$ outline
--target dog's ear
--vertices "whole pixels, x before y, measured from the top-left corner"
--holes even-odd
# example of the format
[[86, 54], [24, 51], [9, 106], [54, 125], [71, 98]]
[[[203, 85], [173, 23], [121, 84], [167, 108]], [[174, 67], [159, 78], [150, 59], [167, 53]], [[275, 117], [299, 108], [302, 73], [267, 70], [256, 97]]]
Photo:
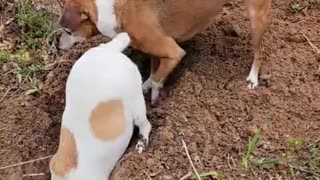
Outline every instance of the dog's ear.
[[72, 7], [69, 6], [65, 7], [62, 13], [60, 18], [59, 23], [61, 27], [70, 29], [72, 31], [76, 31], [81, 24], [82, 20], [82, 18], [85, 18], [85, 16], [82, 17], [82, 14], [77, 7]]
[[85, 13], [83, 12], [82, 11], [80, 16], [82, 21], [85, 20], [86, 20], [90, 17]]

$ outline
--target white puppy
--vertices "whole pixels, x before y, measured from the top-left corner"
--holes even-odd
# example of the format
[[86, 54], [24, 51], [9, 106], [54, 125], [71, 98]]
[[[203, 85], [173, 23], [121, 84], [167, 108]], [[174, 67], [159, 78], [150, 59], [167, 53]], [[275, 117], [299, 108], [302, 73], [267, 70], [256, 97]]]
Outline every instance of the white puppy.
[[62, 122], [59, 147], [56, 153], [50, 162], [51, 180], [108, 180], [111, 172], [125, 151], [133, 134], [134, 125], [139, 127], [140, 138], [136, 147], [140, 153], [146, 148], [151, 127], [146, 115], [146, 108], [142, 88], [142, 79], [139, 71], [136, 65], [127, 57], [121, 52], [130, 44], [130, 39], [127, 33], [120, 33], [110, 42], [91, 49], [84, 53], [72, 68], [66, 84], [66, 106], [62, 118]]

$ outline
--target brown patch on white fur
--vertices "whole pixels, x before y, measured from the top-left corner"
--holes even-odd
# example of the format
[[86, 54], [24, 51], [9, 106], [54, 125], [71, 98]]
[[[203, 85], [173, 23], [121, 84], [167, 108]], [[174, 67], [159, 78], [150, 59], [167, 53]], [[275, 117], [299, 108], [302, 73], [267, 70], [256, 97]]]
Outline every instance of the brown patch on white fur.
[[77, 154], [76, 143], [73, 135], [67, 128], [63, 127], [61, 129], [60, 136], [60, 140], [58, 150], [56, 154], [53, 157], [50, 162], [50, 168], [53, 173], [57, 176], [63, 177], [72, 169], [77, 167]]
[[92, 131], [95, 136], [99, 139], [105, 141], [113, 140], [120, 136], [123, 132], [125, 129], [125, 119], [124, 106], [121, 100], [111, 100], [107, 102], [102, 102], [97, 105], [94, 109], [91, 114], [90, 121]]

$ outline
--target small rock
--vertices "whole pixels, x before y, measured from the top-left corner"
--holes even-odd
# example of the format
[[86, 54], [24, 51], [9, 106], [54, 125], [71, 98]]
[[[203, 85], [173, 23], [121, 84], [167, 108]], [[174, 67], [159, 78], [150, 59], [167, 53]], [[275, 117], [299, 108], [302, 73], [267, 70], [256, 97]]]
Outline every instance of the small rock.
[[154, 159], [150, 158], [148, 158], [147, 161], [147, 165], [150, 166], [154, 164], [155, 164], [155, 163]]
[[47, 81], [51, 82], [53, 80], [54, 76], [54, 72], [52, 71], [51, 71], [47, 74], [46, 78], [46, 82]]
[[225, 3], [225, 6], [228, 7], [230, 6], [234, 6], [234, 3], [230, 1], [229, 1]]
[[18, 118], [14, 115], [11, 115], [10, 114], [9, 119], [15, 119]]
[[271, 143], [269, 141], [263, 142], [265, 141], [261, 142], [259, 146], [258, 147], [264, 150], [270, 150], [271, 148]]
[[10, 66], [9, 63], [5, 63], [4, 65], [3, 63], [2, 70], [4, 73], [5, 73], [9, 71], [10, 70]]
[[238, 25], [234, 24], [230, 25], [232, 26], [228, 26], [224, 28], [224, 34], [227, 36], [231, 36], [236, 37], [240, 36], [241, 32], [240, 27]]
[[29, 105], [29, 104], [26, 100], [25, 102], [21, 102], [21, 106], [23, 106], [24, 107]]
[[17, 172], [12, 174], [7, 177], [7, 180], [23, 180], [22, 175], [23, 177], [22, 171], [19, 169]]
[[8, 64], [4, 64], [2, 67], [2, 71], [5, 73], [9, 71], [9, 69], [7, 65]]
[[246, 131], [246, 132], [249, 136], [253, 136], [258, 132], [258, 128], [255, 126], [251, 126], [247, 127], [245, 131]]
[[271, 74], [262, 74], [261, 76], [260, 74], [260, 79], [263, 80], [269, 80], [271, 78]]
[[194, 86], [194, 90], [196, 95], [200, 95], [203, 89], [203, 86], [200, 84], [195, 84]]
[[172, 176], [168, 175], [164, 175], [164, 177], [163, 175], [161, 179], [166, 180], [173, 180], [174, 178]]

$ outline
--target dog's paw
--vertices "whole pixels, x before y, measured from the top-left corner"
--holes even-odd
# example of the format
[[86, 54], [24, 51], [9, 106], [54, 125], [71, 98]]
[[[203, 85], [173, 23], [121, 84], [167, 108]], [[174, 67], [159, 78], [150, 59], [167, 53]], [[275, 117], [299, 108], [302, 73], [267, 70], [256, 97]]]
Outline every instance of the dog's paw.
[[258, 79], [258, 75], [254, 75], [256, 74], [250, 72], [249, 76], [246, 78], [246, 81], [249, 83], [247, 87], [250, 89], [255, 89], [259, 84]]
[[166, 95], [162, 92], [159, 91], [162, 89], [163, 84], [153, 81], [151, 77], [150, 77], [143, 83], [142, 87], [144, 95], [145, 93], [146, 95], [151, 88], [151, 103], [152, 107], [156, 107], [159, 103], [161, 94], [162, 95]]
[[254, 83], [250, 82], [249, 83], [247, 87], [250, 89], [254, 90], [258, 85], [258, 83]]
[[145, 93], [146, 95], [151, 88], [152, 88], [152, 80], [150, 76], [143, 84], [142, 87], [144, 95]]

